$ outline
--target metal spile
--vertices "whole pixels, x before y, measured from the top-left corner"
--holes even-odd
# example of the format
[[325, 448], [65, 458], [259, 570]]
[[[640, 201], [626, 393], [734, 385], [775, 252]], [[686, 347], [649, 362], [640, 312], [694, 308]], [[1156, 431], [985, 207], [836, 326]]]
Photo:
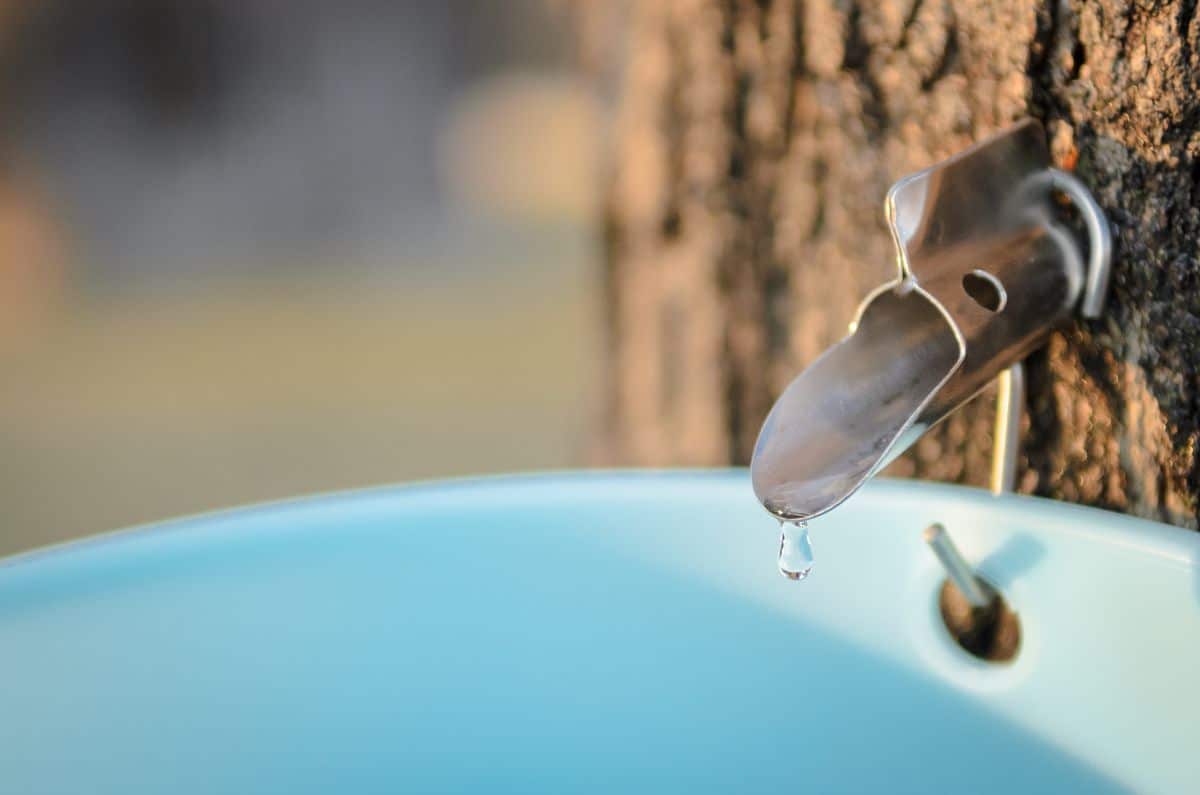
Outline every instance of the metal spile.
[[[783, 520], [807, 519], [832, 510], [927, 431], [1009, 367], [1021, 361], [1080, 306], [1085, 316], [1094, 317], [1101, 311], [1108, 279], [1112, 235], [1100, 209], [1086, 188], [1072, 176], [1052, 168], [1041, 124], [1030, 119], [941, 163], [898, 181], [887, 194], [885, 213], [897, 249], [897, 277], [873, 291], [860, 306], [848, 336], [823, 353], [786, 388], [762, 426], [751, 465], [754, 492], [767, 510]], [[1072, 233], [1059, 219], [1052, 200], [1056, 193], [1068, 196], [1084, 219], [1089, 235], [1088, 266]]]

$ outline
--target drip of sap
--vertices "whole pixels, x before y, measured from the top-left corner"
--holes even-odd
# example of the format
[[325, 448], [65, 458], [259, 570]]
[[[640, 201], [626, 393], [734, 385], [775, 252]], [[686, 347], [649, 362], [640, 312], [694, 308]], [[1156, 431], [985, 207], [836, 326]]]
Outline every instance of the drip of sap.
[[812, 569], [814, 561], [807, 523], [803, 520], [785, 521], [781, 520], [781, 536], [778, 563], [780, 571], [785, 577], [795, 581], [801, 580], [808, 576]]

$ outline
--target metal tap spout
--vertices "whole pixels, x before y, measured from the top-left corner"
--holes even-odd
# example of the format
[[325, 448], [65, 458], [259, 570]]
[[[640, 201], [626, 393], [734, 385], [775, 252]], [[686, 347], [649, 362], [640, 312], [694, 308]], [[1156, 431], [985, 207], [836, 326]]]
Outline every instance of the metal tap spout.
[[[884, 210], [897, 250], [897, 277], [869, 295], [859, 309], [848, 336], [821, 355], [786, 388], [762, 426], [750, 467], [755, 493], [768, 511], [782, 519], [808, 519], [833, 509], [928, 430], [1008, 368], [1022, 360], [1082, 304], [1087, 315], [1098, 313], [1103, 302], [1112, 244], [1108, 226], [1096, 202], [1077, 179], [1052, 169], [1042, 127], [1031, 119], [944, 162], [899, 180], [888, 193]], [[1060, 219], [1051, 197], [1064, 192], [1084, 217], [1091, 241], [1087, 268], [1076, 239]]]

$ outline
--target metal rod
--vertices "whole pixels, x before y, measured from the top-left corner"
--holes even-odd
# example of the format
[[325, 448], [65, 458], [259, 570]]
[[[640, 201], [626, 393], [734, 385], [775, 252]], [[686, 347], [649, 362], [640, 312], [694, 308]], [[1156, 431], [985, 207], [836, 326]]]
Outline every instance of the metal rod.
[[940, 523], [933, 523], [924, 532], [924, 538], [946, 570], [948, 577], [963, 595], [971, 606], [977, 608], [987, 608], [992, 601], [984, 587], [960, 553], [944, 528]]
[[1019, 361], [997, 376], [997, 396], [990, 481], [990, 487], [993, 494], [1012, 492], [1015, 487], [1019, 447], [1020, 423], [1024, 402], [1025, 384], [1023, 365]]

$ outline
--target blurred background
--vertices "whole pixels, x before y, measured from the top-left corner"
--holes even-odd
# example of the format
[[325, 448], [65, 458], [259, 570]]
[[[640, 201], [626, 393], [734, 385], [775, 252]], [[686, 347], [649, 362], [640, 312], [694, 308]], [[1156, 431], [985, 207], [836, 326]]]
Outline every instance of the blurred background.
[[606, 104], [594, 81], [581, 79], [580, 45], [566, 10], [544, 0], [113, 0], [0, 2], [0, 305], [1, 553], [163, 517], [303, 493], [449, 475], [563, 467], [582, 463], [594, 418], [600, 343], [595, 201]]

